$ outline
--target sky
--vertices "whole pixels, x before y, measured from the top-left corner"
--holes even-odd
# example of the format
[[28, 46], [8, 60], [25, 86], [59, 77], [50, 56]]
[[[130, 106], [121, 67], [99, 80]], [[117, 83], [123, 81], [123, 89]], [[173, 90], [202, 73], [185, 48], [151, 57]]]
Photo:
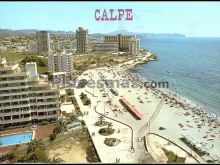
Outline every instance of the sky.
[[[80, 26], [89, 30], [89, 33], [108, 33], [117, 30], [125, 30], [133, 32], [148, 33], [179, 33], [194, 37], [220, 37], [220, 2], [158, 2], [116, 2], [88, 2], [84, 1], [72, 2], [50, 2], [17, 2], [0, 2], [0, 29], [10, 29], [14, 30], [25, 29], [51, 30], [74, 31]], [[101, 14], [105, 8], [109, 16], [109, 9], [113, 9], [116, 11], [119, 9], [132, 9], [133, 21], [128, 21], [124, 20], [120, 21], [96, 21], [95, 16], [95, 10], [100, 8]], [[117, 12], [112, 14], [117, 15]]]

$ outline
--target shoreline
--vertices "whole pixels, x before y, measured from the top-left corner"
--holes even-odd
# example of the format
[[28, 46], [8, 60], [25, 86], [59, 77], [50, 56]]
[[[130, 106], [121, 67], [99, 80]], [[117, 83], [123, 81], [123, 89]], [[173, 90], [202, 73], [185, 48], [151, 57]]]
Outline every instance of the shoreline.
[[[179, 94], [173, 93], [175, 92], [171, 89], [162, 89], [158, 88], [152, 89], [152, 88], [150, 89], [154, 91], [155, 89], [160, 91], [160, 93], [163, 93], [173, 98], [179, 102], [183, 103], [184, 104], [189, 106], [189, 108], [194, 109], [198, 110], [196, 111], [201, 111], [201, 113], [205, 113], [208, 118], [209, 116], [209, 118], [213, 116], [213, 118], [216, 118], [219, 122], [220, 125], [220, 113], [215, 113], [217, 112], [210, 111], [203, 106], [198, 104], [197, 102], [192, 100], [187, 97], [183, 96]], [[137, 62], [137, 63], [130, 65], [129, 65], [125, 68], [123, 68], [124, 71], [131, 75], [135, 75], [135, 74], [139, 77], [136, 80], [141, 83], [144, 83], [144, 80], [147, 80], [147, 78], [142, 76], [138, 73], [131, 72], [131, 70], [137, 70], [139, 66], [146, 63], [141, 62]], [[150, 55], [145, 57], [148, 58], [148, 62], [152, 62], [156, 60], [149, 60], [149, 57], [154, 53], [148, 52], [149, 54]], [[125, 64], [120, 64], [123, 65]], [[127, 63], [126, 61], [125, 63]]]

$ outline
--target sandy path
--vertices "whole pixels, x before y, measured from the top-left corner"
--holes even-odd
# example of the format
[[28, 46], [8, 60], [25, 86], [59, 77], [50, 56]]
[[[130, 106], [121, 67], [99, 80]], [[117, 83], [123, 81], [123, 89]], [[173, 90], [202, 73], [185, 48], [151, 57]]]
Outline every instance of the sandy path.
[[86, 154], [85, 152], [81, 147], [77, 146], [73, 146], [72, 148], [67, 150], [63, 148], [61, 148], [54, 150], [50, 150], [49, 153], [50, 158], [53, 158], [54, 156], [59, 157], [64, 160], [65, 163], [88, 163], [87, 159], [86, 158]]

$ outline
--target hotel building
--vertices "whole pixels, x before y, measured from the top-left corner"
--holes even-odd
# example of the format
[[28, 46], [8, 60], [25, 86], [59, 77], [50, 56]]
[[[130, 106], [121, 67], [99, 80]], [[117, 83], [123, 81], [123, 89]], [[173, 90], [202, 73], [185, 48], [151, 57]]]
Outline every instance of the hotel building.
[[3, 127], [25, 125], [30, 123], [52, 122], [57, 120], [60, 114], [60, 96], [58, 88], [53, 87], [51, 84], [44, 80], [39, 79], [37, 71], [37, 67], [36, 63], [26, 63], [26, 71], [21, 71], [17, 64], [15, 63], [6, 62], [5, 58], [0, 58], [0, 126]]
[[135, 39], [137, 37], [134, 35], [125, 35], [119, 34], [116, 36], [112, 35], [106, 36], [104, 38], [104, 42], [116, 42], [118, 43], [118, 47], [119, 51], [129, 52], [129, 42], [131, 39]]
[[87, 44], [89, 43], [88, 38], [88, 31], [86, 28], [85, 30], [81, 27], [79, 27], [76, 31], [77, 48], [77, 54], [87, 54], [88, 52], [89, 45]]
[[112, 51], [117, 52], [118, 50], [118, 43], [116, 42], [101, 42], [99, 43], [94, 43], [93, 46], [93, 51]]

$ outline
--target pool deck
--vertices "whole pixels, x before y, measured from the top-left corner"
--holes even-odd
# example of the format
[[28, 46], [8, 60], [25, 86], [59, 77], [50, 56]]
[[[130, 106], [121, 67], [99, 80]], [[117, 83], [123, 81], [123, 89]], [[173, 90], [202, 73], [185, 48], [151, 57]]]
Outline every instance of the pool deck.
[[[39, 140], [47, 137], [52, 133], [54, 128], [54, 124], [50, 124], [46, 125], [41, 125], [39, 126], [35, 129], [34, 130], [29, 127], [23, 128], [18, 128], [12, 129], [1, 131], [0, 130], [0, 135], [12, 134], [16, 133], [29, 132], [33, 132], [33, 136], [32, 140], [34, 139]], [[0, 153], [4, 153], [9, 151], [10, 150], [15, 146], [13, 145], [9, 145], [11, 146], [4, 146], [0, 147]]]

